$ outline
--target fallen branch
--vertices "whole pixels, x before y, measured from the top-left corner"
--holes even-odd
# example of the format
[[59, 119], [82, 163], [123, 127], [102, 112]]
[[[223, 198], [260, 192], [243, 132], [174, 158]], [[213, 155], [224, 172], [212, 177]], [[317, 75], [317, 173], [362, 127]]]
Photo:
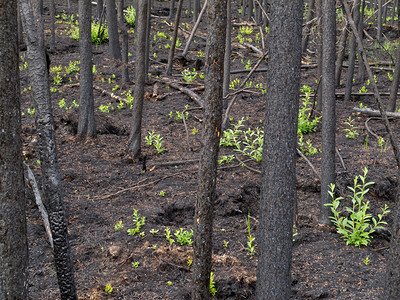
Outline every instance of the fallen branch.
[[[368, 115], [370, 117], [381, 117], [381, 114], [379, 110], [375, 110], [368, 108], [361, 108], [355, 107], [351, 110], [364, 114]], [[395, 118], [400, 118], [400, 113], [394, 112], [386, 112], [386, 114], [388, 117]]]
[[346, 170], [346, 169], [343, 158], [342, 157], [337, 147], [335, 147], [336, 153], [338, 156], [344, 170]]
[[178, 90], [187, 95], [201, 107], [203, 108], [204, 106], [203, 100], [195, 93], [190, 89], [184, 87], [178, 84], [173, 82], [168, 82], [169, 86]]
[[39, 191], [38, 186], [33, 173], [29, 166], [24, 162], [23, 163], [24, 165], [27, 170], [27, 173], [29, 181], [35, 196], [36, 203], [40, 212], [42, 216], [46, 232], [48, 236], [49, 241], [52, 248], [53, 250], [53, 240], [51, 231], [47, 212], [45, 208], [41, 199], [41, 196]]
[[365, 126], [368, 132], [378, 140], [379, 138], [380, 137], [376, 134], [369, 128], [368, 123], [370, 120], [375, 119], [380, 120], [380, 118], [372, 117], [368, 118], [365, 122]]
[[297, 148], [296, 148], [298, 155], [302, 157], [307, 163], [311, 168], [312, 170], [315, 174], [320, 181], [321, 179], [321, 178], [319, 174], [316, 170], [312, 164], [304, 154]]
[[116, 196], [124, 192], [129, 191], [135, 190], [141, 188], [155, 184], [167, 178], [175, 176], [179, 174], [180, 173], [176, 173], [174, 174], [165, 176], [158, 179], [154, 181], [144, 184], [140, 185], [140, 183], [144, 182], [149, 179], [147, 178], [141, 180], [134, 186], [127, 188], [125, 188], [117, 192], [104, 196], [95, 196], [92, 198], [97, 199], [105, 199], [110, 198], [114, 196]]
[[249, 166], [244, 163], [246, 162], [241, 161], [237, 156], [236, 158], [242, 166], [253, 172], [257, 174], [261, 174], [261, 171], [260, 171]]

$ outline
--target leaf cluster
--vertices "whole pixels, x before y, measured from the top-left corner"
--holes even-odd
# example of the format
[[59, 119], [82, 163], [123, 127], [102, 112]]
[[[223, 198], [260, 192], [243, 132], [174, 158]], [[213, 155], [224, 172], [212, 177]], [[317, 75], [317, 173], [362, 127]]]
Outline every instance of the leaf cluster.
[[385, 203], [384, 208], [381, 208], [382, 212], [377, 219], [367, 212], [370, 207], [369, 201], [364, 201], [365, 196], [369, 191], [368, 185], [369, 186], [375, 183], [373, 182], [366, 182], [368, 170], [365, 166], [363, 170], [363, 174], [355, 177], [353, 187], [348, 187], [352, 192], [352, 194], [348, 196], [352, 202], [352, 207], [345, 207], [345, 211], [350, 215], [347, 217], [340, 215], [344, 212], [338, 210], [340, 203], [344, 198], [340, 197], [335, 198], [334, 193], [335, 187], [334, 183], [329, 186], [330, 190], [328, 193], [332, 198], [332, 202], [324, 205], [330, 206], [333, 214], [330, 218], [337, 228], [337, 233], [341, 234], [345, 240], [347, 245], [354, 245], [358, 247], [363, 246], [367, 246], [372, 237], [372, 233], [386, 225], [387, 223], [381, 219], [390, 211]]

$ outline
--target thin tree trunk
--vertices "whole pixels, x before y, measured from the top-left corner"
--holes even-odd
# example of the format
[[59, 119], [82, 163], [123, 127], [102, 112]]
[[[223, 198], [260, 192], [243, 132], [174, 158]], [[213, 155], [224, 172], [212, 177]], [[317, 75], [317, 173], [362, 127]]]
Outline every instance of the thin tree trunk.
[[[46, 61], [43, 43], [43, 38], [38, 37], [44, 33], [36, 27], [32, 8], [29, 0], [20, 0], [21, 9], [25, 35], [25, 41], [27, 45], [27, 57], [29, 68], [29, 75], [32, 88], [32, 93], [35, 104], [36, 123], [38, 138], [38, 146], [40, 158], [42, 174], [43, 192], [46, 205], [48, 209], [50, 225], [54, 242], [54, 257], [58, 283], [60, 290], [62, 300], [73, 300], [77, 299], [74, 275], [71, 257], [71, 250], [69, 244], [67, 225], [63, 203], [60, 178], [58, 168], [56, 149], [56, 143], [53, 128], [53, 120], [48, 79], [48, 75], [46, 67]], [[39, 25], [41, 22], [41, 15], [36, 15]]]
[[[321, 24], [322, 20], [322, 0], [315, 0], [316, 13], [317, 21], [317, 30], [318, 38], [316, 42], [317, 44], [317, 78], [319, 82], [321, 80], [322, 72], [322, 42], [323, 44], [322, 37], [322, 28]], [[317, 93], [317, 99], [316, 108], [315, 106], [316, 111], [321, 112], [322, 110], [322, 90], [318, 88]], [[320, 84], [318, 81], [318, 85]]]
[[302, 44], [302, 52], [305, 53], [307, 49], [309, 39], [310, 35], [310, 31], [311, 25], [312, 27], [311, 21], [314, 15], [315, 4], [315, 0], [310, 0], [308, 7], [307, 16], [306, 16], [304, 32]]
[[[271, 8], [271, 16], [269, 40], [269, 56], [268, 71], [266, 77], [268, 89], [266, 95], [267, 106], [265, 120], [262, 168], [262, 182], [260, 204], [260, 225], [257, 238], [258, 250], [258, 258], [256, 292], [256, 299], [263, 300], [275, 300], [290, 299], [291, 293], [291, 280], [293, 220], [294, 200], [296, 196], [296, 154], [299, 92], [300, 84], [302, 19], [303, 15], [303, 0], [270, 0]], [[284, 83], [284, 87], [280, 84], [276, 82]]]
[[203, 145], [200, 156], [200, 164], [199, 169], [197, 194], [195, 208], [193, 255], [193, 283], [192, 300], [208, 300], [210, 297], [209, 285], [210, 287], [210, 276], [212, 260], [212, 241], [215, 192], [217, 173], [219, 145], [221, 133], [222, 109], [222, 92], [224, 55], [226, 35], [226, 0], [210, 0], [208, 10], [208, 29], [206, 53], [206, 68], [204, 112]]
[[126, 83], [130, 81], [129, 75], [128, 62], [128, 50], [129, 44], [127, 28], [125, 22], [125, 20], [123, 12], [124, 4], [124, 0], [118, 0], [118, 8], [119, 22], [121, 31], [122, 41], [122, 61], [123, 65], [122, 70], [122, 83]]
[[226, 109], [228, 105], [228, 99], [224, 97], [228, 96], [229, 91], [230, 77], [230, 70], [231, 58], [230, 60], [231, 52], [231, 35], [232, 23], [231, 4], [231, 0], [227, 0], [227, 21], [226, 38], [225, 47], [224, 68], [223, 89], [223, 97], [224, 95], [223, 104], [224, 109]]
[[50, 50], [54, 51], [55, 49], [55, 24], [56, 20], [55, 19], [55, 13], [56, 9], [55, 4], [55, 0], [50, 0], [50, 8], [51, 26], [51, 35], [50, 46]]
[[97, 17], [99, 21], [101, 19], [104, 7], [104, 5], [103, 0], [97, 0]]
[[331, 209], [324, 205], [332, 202], [328, 193], [330, 184], [335, 184], [336, 174], [335, 144], [336, 138], [336, 118], [335, 71], [336, 37], [336, 11], [335, 2], [331, 0], [322, 0], [322, 9], [323, 13], [322, 17], [323, 35], [322, 83], [321, 88], [324, 99], [322, 106], [322, 156], [321, 189], [320, 214], [319, 221], [323, 224], [330, 224]]
[[186, 55], [189, 50], [190, 45], [192, 40], [199, 25], [202, 17], [205, 11], [208, 4], [207, 1], [209, 0], [205, 0], [203, 7], [201, 11], [195, 24], [192, 29], [191, 33], [188, 40], [187, 41], [185, 48], [182, 54], [182, 56], [186, 56]]
[[146, 21], [146, 31], [145, 50], [145, 79], [146, 83], [148, 81], [149, 67], [149, 61], [150, 41], [150, 35], [151, 27], [150, 22], [151, 14], [152, 0], [147, 0], [149, 1], [148, 6]]
[[111, 57], [115, 59], [122, 60], [121, 50], [119, 42], [118, 26], [116, 9], [115, 0], [106, 0], [107, 22], [108, 26], [109, 38], [109, 49]]
[[[175, 0], [170, 0], [170, 4], [169, 19], [173, 20], [175, 15]], [[188, 0], [190, 1], [192, 0]]]
[[178, 30], [181, 14], [182, 7], [183, 3], [183, 0], [179, 0], [178, 4], [177, 13], [177, 14], [175, 18], [173, 35], [173, 39], [172, 39], [169, 51], [168, 62], [166, 73], [167, 76], [170, 76], [172, 73], [173, 60], [175, 52]]
[[91, 0], [80, 0], [78, 4], [79, 10], [79, 32], [80, 58], [80, 81], [79, 98], [80, 96], [79, 105], [79, 117], [77, 135], [84, 137], [96, 137], [96, 128], [94, 112], [93, 80], [93, 74], [92, 51], [91, 28], [91, 18], [92, 14], [91, 9]]
[[[345, 94], [345, 98], [344, 96], [345, 101], [349, 101], [351, 97], [353, 84], [354, 72], [355, 68], [356, 50], [356, 40], [354, 34], [356, 33], [352, 32], [351, 35], [349, 47], [350, 51], [349, 58], [349, 66], [347, 72], [346, 85]], [[355, 0], [354, 3], [353, 14], [355, 23], [358, 24], [360, 15], [359, 12], [360, 0]]]
[[0, 120], [0, 163], [1, 167], [0, 192], [0, 291], [0, 299], [27, 299], [28, 253], [26, 218], [25, 212], [26, 204], [24, 193], [24, 177], [22, 161], [21, 122], [19, 73], [18, 69], [19, 63], [18, 32], [17, 14], [17, 0], [2, 0], [0, 4]]
[[[364, 0], [362, 0], [361, 5], [360, 19], [358, 23], [358, 32], [361, 38], [362, 36], [363, 38], [364, 20], [364, 13], [366, 1]], [[365, 68], [363, 64], [359, 62], [358, 67], [358, 81], [360, 82], [364, 82], [366, 78], [367, 77]], [[358, 57], [361, 57], [361, 55], [358, 51]]]
[[399, 46], [396, 53], [396, 64], [390, 91], [389, 102], [387, 110], [391, 112], [395, 112], [396, 108], [397, 96], [398, 89], [400, 81], [400, 46]]
[[347, 27], [343, 29], [338, 45], [338, 55], [336, 60], [335, 71], [335, 81], [336, 87], [340, 85], [341, 76], [342, 72], [342, 68], [346, 50], [346, 44], [348, 37], [348, 29]]
[[[193, 0], [193, 22], [195, 22], [198, 18], [200, 10], [201, 5], [200, 4], [200, 0]], [[190, 1], [192, 0], [188, 0]]]
[[132, 125], [128, 145], [128, 152], [132, 154], [135, 157], [139, 157], [141, 152], [141, 139], [142, 117], [144, 95], [145, 75], [145, 56], [146, 28], [146, 24], [148, 5], [149, 0], [138, 0], [137, 20], [136, 25], [137, 29], [136, 48], [136, 59], [135, 80], [136, 82], [134, 92], [134, 99], [132, 113]]
[[378, 8], [377, 17], [378, 21], [377, 28], [377, 37], [378, 41], [382, 41], [382, 0], [377, 0], [378, 2]]

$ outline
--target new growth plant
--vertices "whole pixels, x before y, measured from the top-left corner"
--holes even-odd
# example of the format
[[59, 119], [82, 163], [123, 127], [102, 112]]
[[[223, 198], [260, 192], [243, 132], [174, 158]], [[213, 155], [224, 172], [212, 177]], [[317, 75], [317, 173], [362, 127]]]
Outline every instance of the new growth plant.
[[246, 247], [245, 249], [249, 251], [249, 256], [250, 254], [251, 258], [254, 256], [255, 252], [255, 248], [256, 246], [255, 242], [255, 238], [256, 237], [252, 236], [251, 231], [250, 216], [250, 212], [248, 212], [248, 216], [246, 218], [246, 222], [248, 233], [247, 249]]
[[363, 246], [367, 246], [372, 237], [372, 233], [386, 225], [387, 223], [381, 219], [390, 212], [387, 205], [385, 204], [384, 208], [381, 208], [382, 212], [376, 220], [368, 211], [370, 207], [369, 201], [363, 200], [370, 189], [367, 187], [375, 183], [366, 181], [368, 170], [365, 166], [363, 170], [363, 175], [359, 175], [354, 178], [354, 187], [348, 187], [352, 194], [347, 197], [351, 199], [352, 207], [345, 207], [345, 211], [347, 212], [347, 216], [342, 216], [343, 211], [339, 210], [340, 201], [345, 198], [341, 197], [335, 198], [335, 184], [330, 184], [328, 193], [332, 198], [332, 203], [324, 204], [330, 207], [333, 214], [330, 218], [335, 225], [338, 232], [346, 242], [347, 245], [354, 245], [358, 247]]
[[354, 126], [353, 121], [354, 123], [354, 119], [350, 118], [352, 117], [350, 115], [349, 118], [343, 123], [349, 127], [342, 130], [345, 132], [347, 132], [346, 135], [347, 138], [352, 139], [353, 139], [359, 135], [358, 130], [357, 132], [358, 127]]
[[182, 246], [186, 244], [189, 246], [193, 245], [192, 244], [192, 239], [191, 239], [193, 235], [193, 230], [189, 231], [183, 230], [183, 228], [180, 228], [180, 229], [176, 231], [174, 235], [175, 235], [177, 239], [176, 239], [178, 243]]
[[162, 148], [163, 141], [163, 137], [160, 136], [160, 134], [155, 134], [155, 132], [154, 130], [150, 132], [148, 132], [148, 134], [145, 138], [146, 144], [149, 146], [154, 146], [157, 152], [157, 153], [161, 154], [162, 153], [166, 150], [163, 146]]
[[316, 130], [316, 128], [321, 118], [322, 117], [317, 117], [311, 120], [309, 119], [311, 107], [310, 109], [309, 105], [310, 107], [310, 101], [311, 93], [314, 91], [308, 86], [304, 85], [301, 89], [301, 94], [302, 92], [305, 96], [302, 100], [302, 106], [299, 111], [298, 120], [298, 135], [302, 135], [317, 131]]
[[144, 226], [145, 222], [145, 217], [141, 217], [138, 212], [137, 209], [134, 209], [133, 224], [134, 222], [135, 228], [127, 230], [128, 235], [133, 236], [137, 233], [140, 233], [141, 228]]
[[124, 14], [126, 22], [130, 25], [133, 26], [135, 26], [136, 14], [136, 13], [135, 9], [131, 6], [130, 6], [126, 8], [126, 13]]

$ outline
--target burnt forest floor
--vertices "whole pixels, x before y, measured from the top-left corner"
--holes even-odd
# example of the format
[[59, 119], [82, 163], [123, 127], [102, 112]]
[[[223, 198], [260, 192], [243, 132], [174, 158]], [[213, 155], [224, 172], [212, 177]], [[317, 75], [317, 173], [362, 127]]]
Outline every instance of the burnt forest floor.
[[[142, 143], [142, 151], [146, 158], [146, 172], [141, 161], [132, 160], [126, 153], [132, 113], [127, 104], [118, 100], [125, 99], [129, 90], [133, 93], [134, 83], [122, 85], [120, 64], [109, 59], [108, 44], [93, 46], [94, 63], [96, 67], [94, 94], [98, 137], [84, 141], [76, 137], [78, 108], [73, 104], [79, 102], [79, 72], [65, 72], [71, 63], [79, 60], [79, 43], [68, 37], [69, 24], [60, 17], [64, 9], [68, 15], [77, 13], [77, 0], [71, 0], [72, 6], [68, 11], [64, 1], [57, 1], [56, 50], [50, 51], [51, 67], [62, 65], [58, 74], [62, 79], [60, 85], [54, 85], [55, 72], [50, 72], [50, 81], [60, 170], [79, 299], [190, 299], [192, 247], [170, 244], [164, 235], [168, 227], [172, 235], [181, 228], [190, 231], [193, 221], [199, 152], [201, 148], [201, 110], [189, 111], [186, 122], [191, 150], [187, 147], [184, 123], [175, 119], [176, 113], [197, 106], [188, 96], [170, 87], [163, 81], [168, 51], [163, 33], [168, 37], [172, 34], [171, 22], [168, 18], [169, 2], [154, 2], [152, 17], [150, 75], [147, 86], [143, 117], [143, 138], [151, 131], [163, 137], [164, 153], [158, 154], [155, 148]], [[359, 248], [346, 244], [334, 230], [320, 226], [318, 222], [320, 182], [304, 159], [299, 157], [297, 164], [297, 226], [293, 244], [292, 299], [378, 299], [383, 290], [388, 246], [390, 238], [386, 230], [376, 234], [368, 246]], [[260, 175], [243, 166], [235, 158], [231, 163], [222, 165], [218, 175], [213, 244], [213, 271], [215, 275], [216, 299], [252, 299], [255, 292], [257, 253], [251, 258], [247, 249], [248, 230], [245, 217], [250, 214], [251, 233], [257, 238]], [[386, 204], [393, 208], [396, 188], [396, 166], [390, 145], [379, 147], [376, 139], [366, 131], [365, 122], [369, 117], [352, 112], [352, 108], [361, 104], [376, 109], [372, 95], [357, 95], [345, 102], [340, 94], [337, 98], [337, 145], [346, 168], [337, 160], [337, 182], [342, 187], [352, 185], [354, 176], [361, 174], [364, 166], [369, 168], [368, 180], [376, 182], [367, 196], [374, 215]], [[29, 289], [30, 299], [59, 299], [51, 248], [31, 192], [28, 189]], [[40, 183], [40, 170], [32, 101], [29, 87], [28, 72], [24, 66], [25, 52], [21, 51], [21, 80], [24, 156]], [[265, 105], [260, 84], [265, 84], [262, 73], [254, 73], [250, 92], [241, 92], [230, 114], [233, 124], [244, 117], [244, 129], [262, 127]], [[206, 29], [203, 21], [187, 58], [175, 59], [172, 81], [194, 90], [201, 98], [205, 84], [199, 76], [192, 84], [185, 82], [180, 73], [187, 68], [203, 71]], [[237, 10], [239, 4], [235, 2], [232, 51], [232, 70], [245, 69], [245, 65], [253, 66], [260, 56], [239, 43], [237, 36], [240, 26], [255, 25], [238, 18]], [[302, 84], [316, 88], [315, 54], [303, 56]], [[179, 36], [182, 44], [177, 50], [177, 56], [181, 53], [193, 23], [184, 4]], [[381, 91], [387, 92], [390, 86], [387, 69], [375, 68], [375, 73]], [[146, 220], [139, 233], [129, 237], [127, 229], [136, 228], [133, 219], [135, 211]], [[370, 61], [386, 61], [391, 58], [370, 43]], [[355, 139], [346, 138], [345, 122], [351, 116], [359, 134]], [[388, 140], [382, 122], [372, 119], [368, 125], [376, 134]], [[310, 139], [314, 147], [321, 148], [321, 124], [315, 132], [304, 137]], [[261, 43], [257, 26], [245, 39], [260, 49]], [[130, 32], [130, 77], [134, 80], [135, 52]], [[320, 174], [321, 152], [307, 157]], [[222, 147], [220, 155], [235, 155], [243, 161], [246, 157], [235, 152], [232, 147]], [[49, 11], [45, 8], [45, 35], [50, 40]], [[248, 73], [232, 74], [231, 81], [244, 79]], [[260, 162], [246, 161], [247, 166], [259, 170]], [[385, 35], [394, 38], [398, 32], [386, 27]], [[398, 123], [392, 120], [395, 135], [399, 137]], [[107, 284], [114, 288], [109, 295], [104, 291]], [[366, 84], [356, 82], [355, 93]], [[118, 231], [114, 227], [121, 221], [124, 227]], [[386, 218], [390, 227], [392, 218], [390, 213]], [[337, 89], [338, 93], [345, 91], [342, 85]], [[267, 67], [264, 61], [259, 68]], [[369, 35], [375, 34], [371, 27]]]

